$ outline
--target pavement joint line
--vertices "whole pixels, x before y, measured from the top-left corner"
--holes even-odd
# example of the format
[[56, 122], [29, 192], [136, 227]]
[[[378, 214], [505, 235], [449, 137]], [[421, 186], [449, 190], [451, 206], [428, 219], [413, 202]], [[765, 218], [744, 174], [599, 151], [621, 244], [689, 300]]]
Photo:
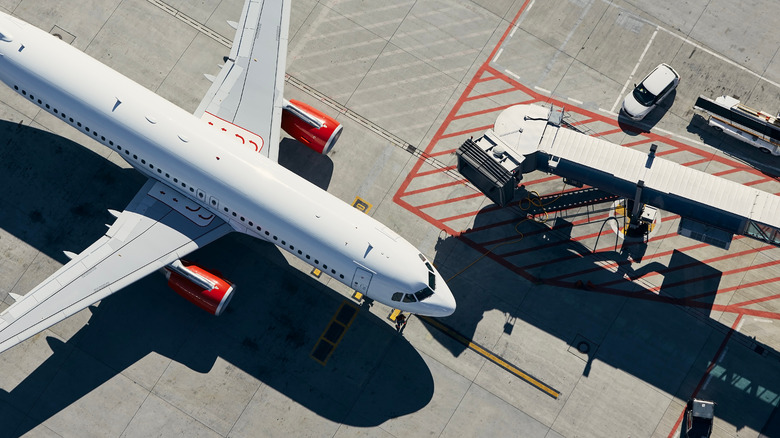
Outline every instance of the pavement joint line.
[[232, 48], [232, 41], [229, 39], [221, 35], [212, 29], [183, 13], [177, 9], [161, 0], [147, 0], [148, 2], [169, 14], [203, 34], [213, 39], [228, 48]]
[[462, 176], [448, 165], [423, 152], [421, 149], [409, 143], [366, 118], [353, 111], [331, 98], [311, 87], [288, 73], [286, 76], [286, 82], [311, 96], [364, 127], [387, 140], [392, 144], [410, 153], [411, 155], [422, 158], [425, 162], [435, 168], [439, 169], [450, 177], [457, 180], [461, 180]]
[[[286, 81], [302, 91], [316, 98], [323, 103], [389, 141], [396, 146], [405, 150], [415, 156], [423, 158], [427, 164], [439, 169], [449, 176], [455, 179], [462, 179], [459, 173], [453, 171], [445, 164], [425, 154], [418, 148], [389, 132], [373, 122], [358, 114], [299, 80], [289, 74], [286, 74]], [[161, 0], [146, 0], [152, 4], [228, 48], [232, 48], [232, 41]]]
[[526, 373], [520, 369], [489, 350], [470, 340], [446, 325], [433, 318], [418, 315], [419, 318], [428, 324], [469, 348], [473, 351], [506, 370], [543, 392], [555, 399], [559, 398], [561, 393], [538, 379]]

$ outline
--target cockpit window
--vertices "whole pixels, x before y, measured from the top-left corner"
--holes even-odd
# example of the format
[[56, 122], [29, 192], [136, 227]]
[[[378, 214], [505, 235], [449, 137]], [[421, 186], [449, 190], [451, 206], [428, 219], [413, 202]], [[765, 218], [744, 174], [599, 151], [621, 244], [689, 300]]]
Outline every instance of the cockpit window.
[[402, 301], [407, 303], [410, 302], [416, 302], [417, 300], [413, 294], [405, 294], [405, 295]]
[[429, 272], [429, 280], [428, 278], [429, 283], [429, 287], [434, 290], [435, 290], [436, 285], [435, 284], [436, 278], [434, 273], [433, 272]]
[[423, 262], [426, 262], [426, 260], [424, 256], [420, 253], [418, 255]]
[[433, 272], [433, 268], [426, 260], [425, 264], [427, 268], [430, 272]]
[[404, 294], [400, 292], [397, 292], [392, 295], [391, 300], [396, 301], [401, 301], [402, 298]]
[[415, 293], [415, 297], [416, 297], [418, 301], [422, 301], [427, 298], [433, 295], [435, 293], [429, 288], [425, 288]]

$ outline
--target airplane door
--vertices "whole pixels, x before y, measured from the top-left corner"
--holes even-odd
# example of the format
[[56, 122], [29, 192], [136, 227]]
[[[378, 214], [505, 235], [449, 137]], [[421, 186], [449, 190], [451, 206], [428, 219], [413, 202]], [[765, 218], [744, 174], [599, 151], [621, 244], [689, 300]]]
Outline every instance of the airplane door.
[[360, 267], [357, 267], [352, 282], [352, 288], [358, 292], [366, 294], [371, 280], [373, 275], [372, 273]]

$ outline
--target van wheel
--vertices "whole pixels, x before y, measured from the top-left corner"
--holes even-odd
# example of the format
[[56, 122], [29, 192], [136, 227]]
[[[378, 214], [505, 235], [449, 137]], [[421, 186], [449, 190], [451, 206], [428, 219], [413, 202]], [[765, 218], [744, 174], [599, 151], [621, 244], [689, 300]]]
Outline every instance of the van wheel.
[[722, 127], [718, 126], [713, 126], [714, 130], [719, 131], [717, 132], [721, 132], [723, 131]]
[[771, 152], [770, 150], [764, 147], [760, 147], [759, 149], [762, 153], [766, 154], [770, 154]]

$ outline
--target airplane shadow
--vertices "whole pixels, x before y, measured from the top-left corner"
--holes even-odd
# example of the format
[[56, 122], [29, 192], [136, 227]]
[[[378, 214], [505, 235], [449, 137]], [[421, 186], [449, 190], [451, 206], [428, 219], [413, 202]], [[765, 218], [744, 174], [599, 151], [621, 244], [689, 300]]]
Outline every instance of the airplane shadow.
[[[222, 316], [214, 317], [186, 302], [167, 287], [163, 276], [154, 273], [90, 308], [89, 322], [65, 343], [53, 336], [32, 338], [27, 345], [45, 341], [51, 349], [32, 372], [13, 387], [0, 390], [0, 436], [23, 435], [108, 382], [123, 376], [181, 409], [208, 417], [210, 398], [202, 396], [177, 403], [175, 393], [200, 390], [187, 385], [215, 378], [213, 371], [223, 360], [249, 377], [247, 385], [268, 386], [321, 417], [334, 422], [366, 428], [421, 409], [431, 401], [434, 389], [432, 375], [419, 353], [388, 324], [369, 313], [360, 311], [325, 366], [309, 355], [344, 298], [320, 282], [290, 266], [275, 245], [238, 234], [231, 234], [189, 255], [188, 259], [218, 271], [237, 285], [236, 295]], [[59, 262], [67, 261], [61, 250], [81, 251], [105, 232], [104, 224], [112, 221], [105, 208], [122, 209], [145, 181], [133, 169], [122, 169], [70, 140], [41, 130], [0, 121], [0, 180], [6, 189], [0, 200], [9, 214], [0, 215], [0, 228]], [[14, 367], [15, 351], [27, 352], [22, 344], [0, 356], [6, 367]], [[393, 394], [399, 388], [408, 388], [401, 404]], [[25, 364], [36, 359], [24, 357]]]
[[[698, 383], [696, 373], [708, 369], [713, 353], [701, 354], [702, 344], [718, 345], [731, 329], [708, 316], [723, 276], [720, 271], [674, 249], [667, 264], [650, 262], [635, 270], [629, 257], [642, 251], [643, 242], [618, 243], [612, 248], [596, 252], [571, 238], [574, 225], [562, 217], [543, 225], [527, 219], [517, 227], [524, 236], [520, 239], [514, 228], [516, 222], [494, 227], [489, 225], [504, 223], [513, 216], [520, 222], [522, 212], [486, 206], [477, 216], [473, 227], [458, 237], [448, 236], [438, 241], [434, 262], [445, 278], [452, 278], [448, 283], [458, 303], [458, 312], [441, 320], [468, 339], [499, 339], [516, 334], [519, 320], [567, 342], [570, 352], [583, 346], [586, 354], [574, 354], [584, 361], [583, 376], [588, 377], [594, 359], [622, 370], [665, 392], [687, 400]], [[722, 379], [698, 394], [700, 398], [717, 397], [722, 405], [744, 402], [764, 411], [771, 411], [778, 400], [765, 397], [761, 394], [780, 394], [777, 380], [756, 369], [742, 367], [736, 370], [717, 371]], [[737, 412], [745, 409], [718, 409], [717, 415], [739, 429], [743, 427], [761, 430], [755, 419], [740, 417]], [[738, 342], [761, 355], [779, 355], [776, 351], [738, 332], [732, 332], [730, 342]], [[460, 356], [467, 347], [430, 328], [430, 334], [456, 356]], [[486, 328], [497, 327], [494, 321], [483, 326], [476, 335], [477, 327], [487, 314], [495, 315], [497, 310], [505, 315], [506, 323], [498, 332], [486, 333]], [[497, 248], [468, 269], [462, 270], [485, 253], [485, 248], [475, 242], [502, 240], [512, 242]], [[662, 279], [660, 288], [626, 280], [644, 278]], [[729, 385], [729, 379], [746, 382], [747, 388]], [[620, 265], [617, 271], [601, 267]], [[647, 276], [656, 272], [663, 277]]]
[[307, 180], [311, 183], [324, 190], [328, 188], [333, 175], [334, 167], [333, 161], [326, 155], [322, 155], [317, 153], [298, 141], [288, 138], [283, 138], [280, 142], [279, 149], [279, 164]]

